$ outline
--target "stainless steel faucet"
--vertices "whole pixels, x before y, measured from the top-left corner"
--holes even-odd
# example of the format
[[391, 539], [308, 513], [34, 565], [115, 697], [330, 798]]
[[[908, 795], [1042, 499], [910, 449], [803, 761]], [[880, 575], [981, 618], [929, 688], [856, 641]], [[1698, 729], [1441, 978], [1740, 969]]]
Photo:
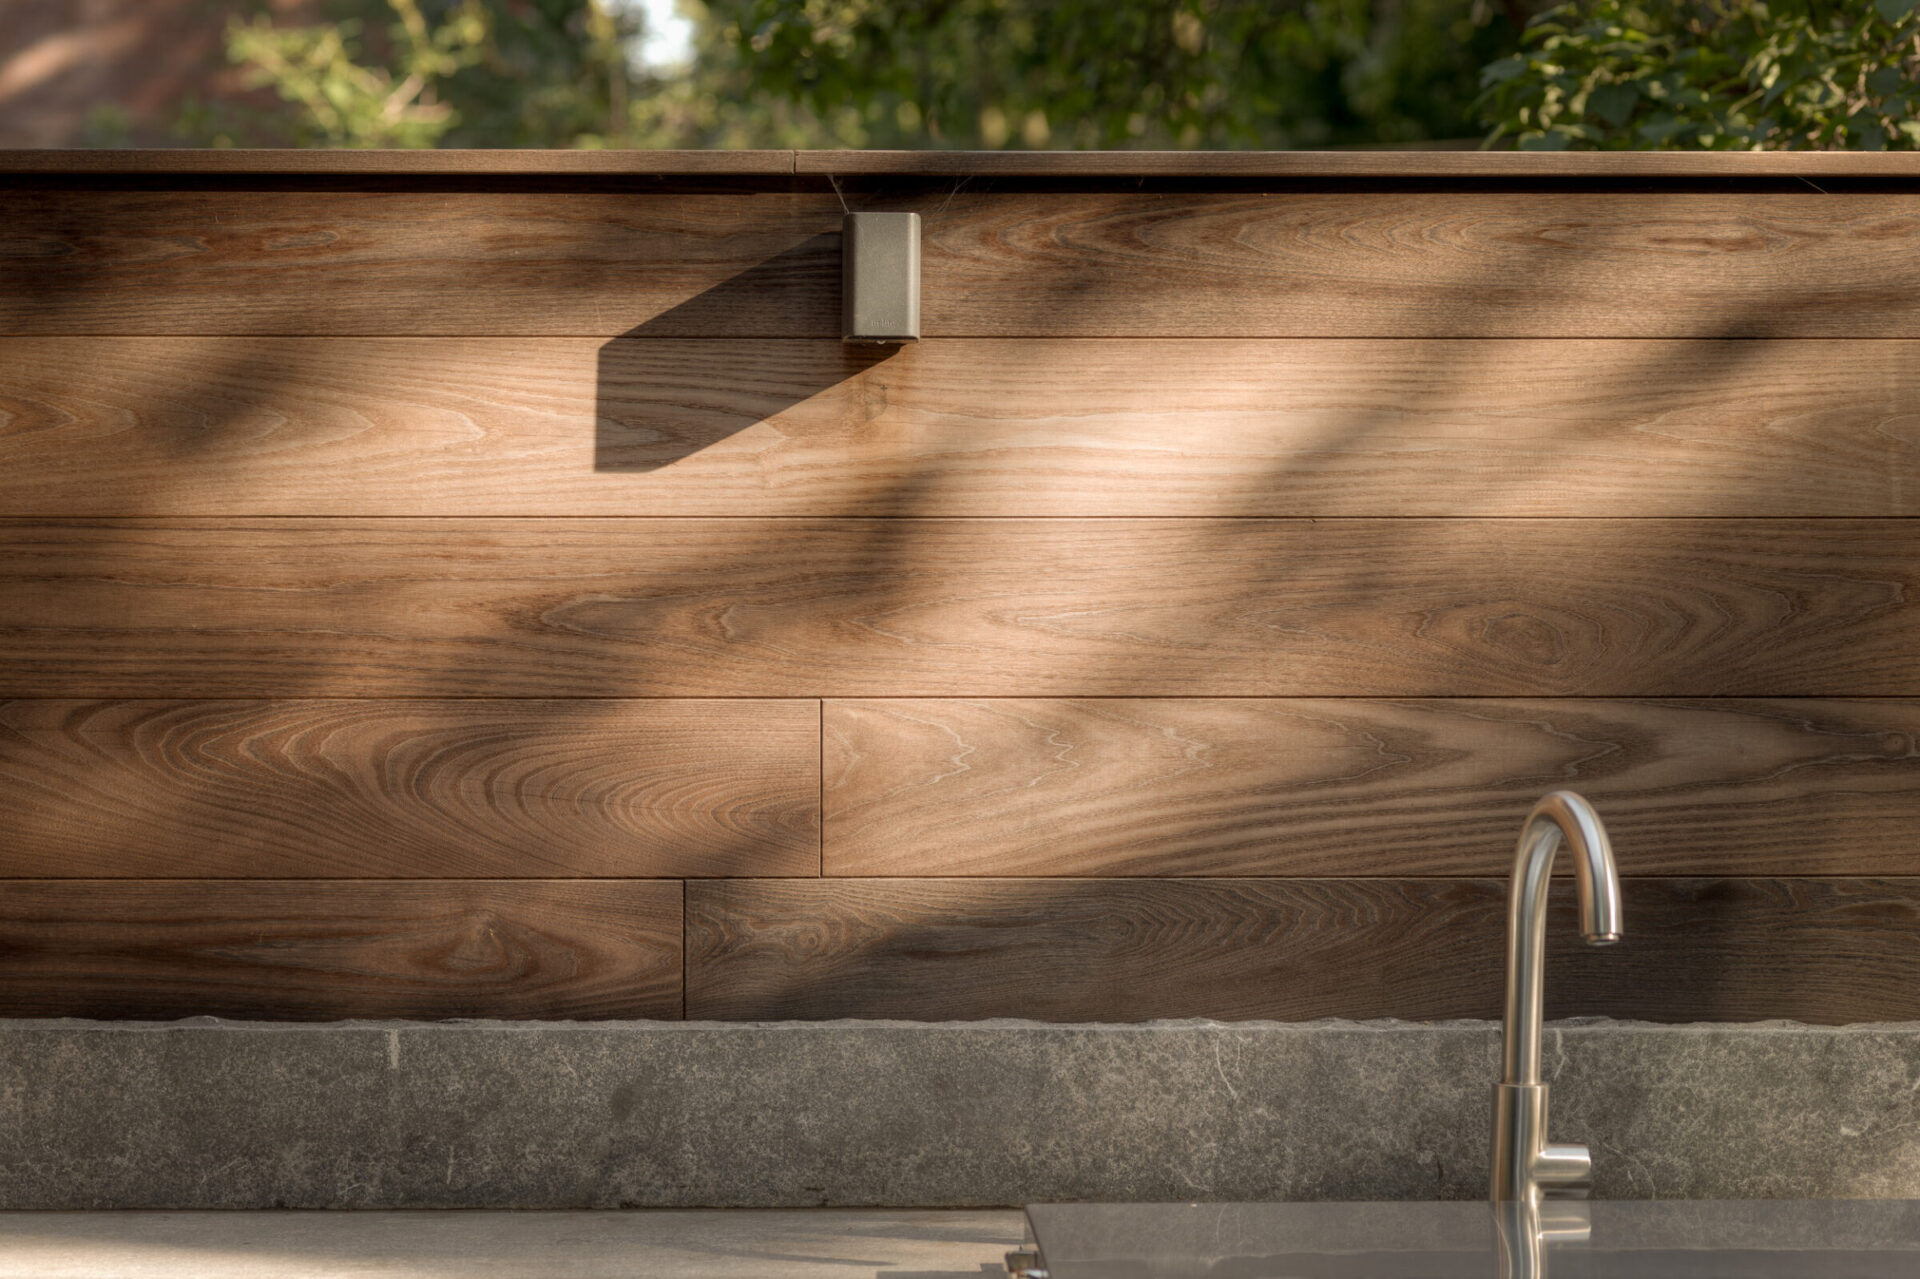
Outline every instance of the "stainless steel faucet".
[[1561, 1200], [1542, 1202], [1509, 1201], [1492, 1205], [1499, 1265], [1499, 1279], [1547, 1279], [1549, 1250], [1552, 1246], [1590, 1242], [1592, 1225], [1588, 1203]]
[[1615, 862], [1606, 831], [1589, 802], [1568, 790], [1546, 795], [1530, 813], [1518, 844], [1510, 892], [1502, 1080], [1494, 1088], [1491, 1199], [1496, 1202], [1538, 1202], [1544, 1190], [1584, 1187], [1591, 1175], [1591, 1152], [1583, 1145], [1548, 1142], [1548, 1086], [1541, 1081], [1544, 937], [1549, 882], [1556, 854], [1564, 841], [1574, 856], [1582, 936], [1589, 945], [1606, 945], [1618, 941], [1622, 933], [1621, 895]]

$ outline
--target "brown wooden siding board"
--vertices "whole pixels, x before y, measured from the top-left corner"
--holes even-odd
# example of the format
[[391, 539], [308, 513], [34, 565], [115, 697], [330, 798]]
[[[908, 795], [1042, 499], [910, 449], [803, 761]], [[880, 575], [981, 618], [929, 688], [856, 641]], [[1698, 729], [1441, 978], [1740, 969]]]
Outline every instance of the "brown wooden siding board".
[[1575, 193], [1329, 195], [961, 197], [926, 233], [923, 329], [929, 336], [1122, 335], [1457, 337], [1638, 337], [1905, 336], [1920, 333], [1920, 305], [1910, 292], [1920, 281], [1920, 195], [1718, 195]]
[[677, 1018], [681, 1015], [682, 885], [673, 881], [435, 881], [48, 881], [0, 880], [0, 1016], [164, 1019], [200, 1015], [283, 1020], [325, 1020], [356, 1017]]
[[0, 521], [0, 695], [46, 697], [539, 696], [1919, 696], [1920, 526], [1897, 520], [872, 520], [285, 520]]
[[46, 191], [11, 193], [0, 253], [0, 334], [468, 335], [555, 334], [613, 336], [644, 326], [650, 335], [838, 336], [839, 206], [830, 196], [639, 196], [459, 193]]
[[1737, 700], [1635, 702], [1575, 698], [1554, 700], [1186, 699], [829, 701], [825, 714], [825, 871], [832, 876], [1502, 876], [1510, 869], [1518, 823], [1541, 792], [1569, 786], [1595, 802], [1607, 822], [1625, 875], [1910, 875], [1920, 871], [1911, 833], [1920, 823], [1920, 782], [1914, 773], [1920, 704], [1912, 701]]
[[818, 711], [808, 701], [408, 700], [269, 701], [0, 701], [0, 804], [11, 830], [0, 851], [0, 877], [427, 878], [683, 877], [693, 875], [795, 875], [818, 870]]
[[[1572, 782], [1602, 801], [1630, 876], [1628, 887], [1628, 941], [1609, 952], [1577, 950], [1560, 888], [1548, 1011], [1672, 1019], [1908, 1020], [1916, 1016], [1920, 879], [1901, 878], [1915, 696], [1914, 537], [1901, 522], [1859, 518], [1633, 519], [1642, 516], [1911, 516], [1912, 362], [1899, 338], [1920, 338], [1920, 194], [1553, 193], [991, 194], [868, 196], [927, 214], [926, 330], [939, 340], [885, 359], [837, 347], [839, 203], [832, 196], [15, 190], [0, 245], [0, 335], [0, 389], [0, 515], [132, 517], [0, 521], [0, 694], [89, 700], [0, 705], [0, 802], [27, 817], [1, 858], [0, 905], [0, 1016], [1139, 1017], [1496, 1016], [1512, 817], [1537, 790]], [[567, 805], [575, 760], [611, 786], [677, 788], [604, 763], [635, 728], [563, 733], [619, 698], [741, 697], [874, 699], [808, 710], [816, 807], [795, 796], [790, 760], [680, 758], [702, 791], [738, 764], [745, 794], [638, 808], [651, 874], [843, 875], [680, 882], [551, 877], [635, 870], [594, 812]], [[97, 698], [462, 698], [539, 696], [512, 714], [551, 721], [528, 753], [422, 703], [281, 701], [282, 720], [236, 703], [103, 703]], [[924, 173], [949, 162], [1100, 175], [1102, 162], [872, 159], [869, 172]], [[1367, 175], [1369, 163], [1266, 159], [1235, 173]], [[449, 516], [796, 515], [804, 520], [381, 519]], [[191, 744], [149, 756], [130, 724], [149, 710]], [[1265, 755], [1273, 718], [1304, 719], [1321, 744]], [[1606, 519], [1200, 519], [1195, 516], [1539, 516], [1567, 510]], [[1181, 516], [1178, 520], [852, 520], [826, 516], [1027, 516]], [[730, 170], [777, 181], [820, 160], [778, 152]], [[1507, 161], [1443, 158], [1433, 171], [1485, 177]], [[409, 749], [448, 761], [390, 786]], [[1459, 694], [1540, 701], [1384, 702]], [[241, 878], [429, 873], [471, 878]], [[372, 158], [307, 171], [389, 172]], [[820, 787], [838, 808], [815, 844]]]
[[[959, 194], [935, 192], [886, 200], [928, 214], [923, 251], [923, 330], [928, 336], [1767, 337], [1920, 337], [1920, 194], [1551, 193]], [[8, 232], [0, 239], [0, 334], [101, 334], [837, 336], [839, 201], [830, 194], [666, 195], [45, 190], [10, 195]]]
[[[1176, 881], [703, 881], [688, 885], [688, 1017], [730, 1019], [885, 1017], [968, 1019], [1011, 1016], [1067, 1021], [1118, 1021], [1194, 1017], [1300, 1020], [1328, 1017], [1499, 1017], [1506, 883], [1492, 879], [1296, 880]], [[1920, 1013], [1920, 879], [1629, 879], [1625, 886], [1626, 939], [1616, 947], [1590, 951], [1577, 942], [1569, 883], [1556, 888], [1550, 931], [1548, 1016], [1605, 1015], [1669, 1022], [1790, 1019], [1822, 1024], [1910, 1019]]]
[[0, 338], [0, 513], [14, 515], [667, 516], [1545, 516], [1600, 510], [1610, 516], [1920, 516], [1920, 449], [1906, 425], [1920, 415], [1920, 344], [1905, 341], [1091, 340], [928, 342], [882, 357], [828, 340], [509, 338]]
[[794, 171], [796, 152], [789, 150], [664, 149], [660, 150], [453, 149], [195, 148], [113, 149], [0, 149], [0, 173], [25, 174], [188, 175], [385, 175], [430, 177], [435, 175], [558, 176], [592, 175], [693, 176], [712, 174], [786, 176]]
[[1920, 160], [1904, 153], [1794, 152], [1712, 153], [1692, 152], [1484, 152], [1475, 150], [1371, 151], [1002, 151], [857, 149], [796, 151], [796, 173], [847, 176], [886, 174], [960, 176], [1125, 176], [1387, 178], [1642, 178], [1784, 176], [1861, 176], [1920, 179]]
[[791, 175], [1089, 176], [1234, 178], [1247, 176], [1410, 179], [1429, 178], [1734, 178], [1754, 176], [1920, 178], [1914, 156], [1895, 152], [1760, 152], [1756, 153], [1389, 151], [1195, 151], [739, 150], [607, 150], [499, 149], [98, 149], [0, 149], [0, 174], [331, 175], [665, 176], [736, 174], [775, 177]]

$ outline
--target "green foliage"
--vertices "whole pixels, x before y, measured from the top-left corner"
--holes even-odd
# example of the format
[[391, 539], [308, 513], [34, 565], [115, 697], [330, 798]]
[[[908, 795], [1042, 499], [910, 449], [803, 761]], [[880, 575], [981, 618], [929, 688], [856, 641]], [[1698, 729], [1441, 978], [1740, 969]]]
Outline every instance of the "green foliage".
[[289, 106], [279, 119], [248, 118], [228, 103], [190, 104], [178, 128], [190, 141], [345, 146], [1090, 147], [1101, 146], [1260, 147], [1403, 143], [1473, 134], [1479, 67], [1516, 47], [1526, 0], [996, 0], [681, 0], [696, 23], [693, 65], [659, 77], [627, 65], [638, 22], [615, 0], [332, 0], [328, 23], [281, 28], [264, 13], [230, 27], [229, 54]]
[[605, 0], [485, 0], [491, 33], [477, 61], [455, 72], [443, 86], [443, 98], [456, 107], [460, 118], [441, 145], [503, 147], [598, 147], [631, 145], [631, 101], [654, 86], [637, 82], [628, 54], [640, 32], [637, 18], [624, 15]]
[[247, 67], [249, 87], [272, 87], [284, 99], [304, 108], [293, 133], [298, 144], [340, 147], [432, 147], [459, 120], [456, 110], [438, 97], [439, 86], [455, 72], [478, 60], [489, 33], [488, 14], [475, 0], [468, 0], [445, 20], [431, 27], [414, 0], [389, 0], [395, 19], [391, 31], [395, 68], [366, 66], [356, 60], [359, 21], [281, 29], [262, 14], [250, 22], [232, 21], [228, 33], [229, 57]]
[[[229, 54], [288, 108], [265, 132], [223, 103], [191, 106], [181, 128], [192, 139], [348, 146], [1276, 147], [1411, 143], [1492, 128], [1488, 141], [1531, 149], [1920, 147], [1920, 0], [1582, 0], [1553, 8], [1519, 31], [1527, 0], [749, 0], [681, 0], [696, 21], [694, 64], [663, 76], [629, 66], [638, 20], [615, 0], [332, 0], [328, 23], [283, 28], [257, 13], [230, 26]], [[95, 132], [110, 138], [117, 122], [102, 117]]]
[[1528, 25], [1522, 52], [1491, 62], [1482, 73], [1485, 118], [1493, 126], [1489, 142], [1512, 137], [1522, 149], [1707, 149], [1912, 148], [1920, 145], [1920, 0], [1591, 0], [1550, 9]]
[[[700, 26], [699, 65], [718, 108], [704, 123], [760, 145], [790, 145], [795, 128], [814, 127], [811, 145], [1010, 147], [1290, 147], [1357, 142], [1390, 143], [1471, 135], [1479, 66], [1517, 43], [1515, 25], [1485, 0], [1030, 0], [707, 0]], [[783, 107], [758, 122], [727, 106], [744, 99]]]
[[184, 137], [217, 145], [264, 141], [306, 146], [368, 147], [625, 145], [630, 126], [627, 50], [637, 28], [596, 0], [335, 0], [333, 21], [302, 27], [278, 27], [266, 13], [230, 22], [227, 55], [246, 70], [249, 87], [272, 89], [291, 108], [276, 120], [248, 122], [227, 104], [190, 104], [178, 127]]

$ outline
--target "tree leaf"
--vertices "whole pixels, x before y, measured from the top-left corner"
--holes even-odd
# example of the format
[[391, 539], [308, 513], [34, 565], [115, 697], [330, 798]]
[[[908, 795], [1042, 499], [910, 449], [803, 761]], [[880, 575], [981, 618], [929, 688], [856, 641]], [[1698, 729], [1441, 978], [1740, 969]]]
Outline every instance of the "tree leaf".
[[[1762, 146], [1785, 149], [1845, 146], [1867, 149], [1916, 146], [1915, 132], [1902, 127], [1915, 110], [1914, 43], [1920, 0], [1874, 0], [1874, 4], [1776, 0], [1583, 0], [1554, 41], [1550, 62], [1531, 33], [1523, 39], [1537, 57], [1483, 101], [1489, 124], [1506, 136], [1533, 134], [1542, 147], [1556, 129], [1574, 146], [1670, 148]], [[1572, 104], [1579, 105], [1578, 121], [1569, 118]]]
[[1568, 134], [1556, 129], [1545, 133], [1523, 137], [1519, 143], [1519, 149], [1525, 151], [1559, 151], [1567, 149], [1571, 140]]
[[1480, 74], [1482, 84], [1490, 85], [1502, 83], [1518, 77], [1528, 69], [1528, 62], [1523, 58], [1517, 55], [1496, 60], [1483, 67]]
[[1590, 91], [1587, 100], [1588, 110], [1616, 129], [1626, 125], [1639, 99], [1639, 94], [1631, 84], [1610, 84], [1599, 86]]

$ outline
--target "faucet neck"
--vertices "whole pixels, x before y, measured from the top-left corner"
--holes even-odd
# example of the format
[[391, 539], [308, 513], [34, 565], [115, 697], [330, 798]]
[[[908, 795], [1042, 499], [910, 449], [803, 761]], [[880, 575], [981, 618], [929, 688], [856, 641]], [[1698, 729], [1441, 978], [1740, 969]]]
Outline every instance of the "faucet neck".
[[1502, 1082], [1511, 1085], [1540, 1084], [1544, 989], [1544, 947], [1545, 919], [1552, 865], [1562, 839], [1559, 828], [1550, 822], [1533, 821], [1528, 824], [1520, 844], [1511, 881], [1507, 931], [1508, 944], [1506, 1000], [1504, 1018]]
[[1529, 816], [1517, 846], [1511, 885], [1508, 918], [1507, 984], [1503, 1041], [1503, 1084], [1529, 1086], [1540, 1084], [1546, 914], [1553, 863], [1562, 843], [1573, 851], [1582, 931], [1589, 944], [1604, 945], [1619, 939], [1622, 915], [1617, 871], [1607, 834], [1588, 802], [1571, 792], [1559, 791], [1544, 797]]

